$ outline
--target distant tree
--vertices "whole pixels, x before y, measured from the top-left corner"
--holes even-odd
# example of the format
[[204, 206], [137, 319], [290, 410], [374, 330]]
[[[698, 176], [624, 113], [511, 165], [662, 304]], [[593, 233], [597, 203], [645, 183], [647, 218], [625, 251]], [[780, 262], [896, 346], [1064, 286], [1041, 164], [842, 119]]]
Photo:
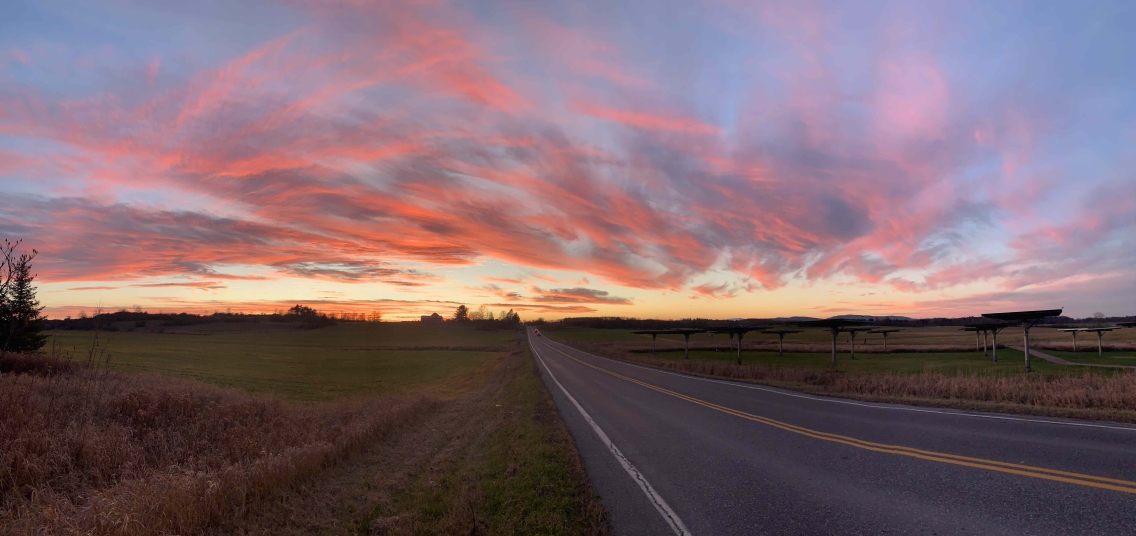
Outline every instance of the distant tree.
[[13, 243], [6, 241], [0, 252], [2, 258], [0, 268], [0, 306], [0, 336], [4, 337], [3, 344], [0, 348], [0, 353], [11, 351], [24, 353], [37, 351], [45, 345], [48, 337], [42, 333], [44, 322], [42, 315], [43, 308], [38, 301], [34, 284], [36, 274], [32, 273], [32, 260], [39, 254], [34, 248], [30, 254], [24, 253], [17, 256], [14, 252], [20, 241]]
[[519, 315], [514, 310], [510, 309], [505, 313], [501, 316], [500, 320], [504, 325], [506, 327], [510, 327], [510, 328], [519, 326], [521, 322]]
[[476, 311], [472, 312], [469, 316], [471, 320], [476, 321], [483, 321], [490, 320], [490, 321], [494, 319], [493, 315], [486, 305], [481, 305]]
[[310, 307], [298, 304], [286, 311], [283, 318], [289, 321], [293, 321], [298, 322], [305, 327], [312, 328], [334, 324], [336, 320], [331, 316], [320, 312]]
[[469, 311], [468, 307], [463, 304], [458, 306], [455, 311], [453, 316], [453, 320], [459, 322], [465, 322], [470, 320]]
[[381, 322], [382, 318], [382, 313], [379, 311], [372, 311], [368, 316], [367, 320], [371, 322]]
[[1094, 312], [1093, 316], [1095, 323], [1099, 326], [1103, 325], [1103, 322], [1105, 317], [1104, 313], [1100, 312]]

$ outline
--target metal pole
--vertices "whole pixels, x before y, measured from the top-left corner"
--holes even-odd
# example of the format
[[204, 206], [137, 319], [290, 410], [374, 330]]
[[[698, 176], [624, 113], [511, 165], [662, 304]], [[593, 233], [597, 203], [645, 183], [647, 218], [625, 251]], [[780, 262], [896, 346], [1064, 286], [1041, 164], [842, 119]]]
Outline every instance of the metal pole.
[[689, 340], [690, 334], [685, 332], [684, 336], [685, 340], [685, 358], [689, 360]]
[[987, 331], [983, 330], [982, 334], [983, 344], [983, 355], [987, 357]]
[[997, 338], [996, 340], [998, 330], [994, 329], [992, 332], [992, 337], [993, 341], [992, 348], [993, 363], [997, 363], [996, 351], [997, 343]]
[[657, 334], [652, 334], [652, 354], [654, 355], [656, 352], [656, 340]]
[[883, 351], [886, 355], [887, 351], [887, 338], [888, 334], [887, 332], [883, 332], [882, 334], [883, 338]]
[[850, 331], [850, 353], [851, 359], [855, 360], [854, 348], [855, 350], [855, 341], [856, 331]]
[[742, 338], [744, 333], [739, 332], [738, 335], [737, 361], [737, 365], [741, 365], [741, 356]]
[[975, 331], [976, 335], [976, 350], [977, 352], [980, 345], [979, 330], [976, 329]]
[[832, 353], [831, 362], [832, 370], [835, 371], [836, 369], [837, 343], [837, 336], [840, 331], [836, 328], [831, 328], [832, 334]]
[[787, 334], [782, 333], [779, 333], [779, 357], [783, 357], [783, 342], [784, 336]]
[[1024, 326], [1024, 340], [1025, 362], [1025, 368], [1026, 372], [1031, 371], [1030, 346], [1029, 341], [1029, 327]]
[[1076, 331], [1072, 331], [1073, 341], [1073, 351], [1076, 352], [1077, 350], [1076, 342], [1076, 338], [1077, 332]]
[[1098, 339], [1098, 357], [1103, 357], [1102, 340], [1103, 332], [1101, 331], [1097, 331]]

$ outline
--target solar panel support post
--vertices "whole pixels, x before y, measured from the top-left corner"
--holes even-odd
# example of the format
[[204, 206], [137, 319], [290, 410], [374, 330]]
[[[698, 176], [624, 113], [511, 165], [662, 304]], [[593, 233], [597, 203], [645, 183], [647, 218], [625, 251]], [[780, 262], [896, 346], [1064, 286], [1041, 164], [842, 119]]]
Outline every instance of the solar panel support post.
[[739, 332], [738, 335], [737, 358], [737, 364], [740, 365], [742, 364], [741, 359], [742, 339], [745, 332]]
[[837, 367], [837, 337], [840, 330], [835, 327], [831, 328], [832, 338], [832, 347], [831, 366], [833, 371], [836, 371]]
[[657, 336], [656, 332], [651, 334], [652, 338], [652, 354], [655, 355], [656, 353], [656, 340]]
[[786, 334], [784, 333], [778, 333], [779, 339], [779, 357], [783, 357], [783, 341]]
[[685, 359], [689, 359], [689, 339], [691, 334], [689, 333], [683, 333], [685, 340]]
[[1103, 335], [1103, 331], [1099, 330], [1096, 331], [1096, 332], [1098, 336], [1098, 357], [1103, 357], [1102, 340]]
[[887, 351], [887, 340], [888, 332], [882, 332], [881, 334], [883, 338], [883, 351], [886, 355]]
[[1062, 309], [1046, 310], [1026, 311], [999, 313], [983, 313], [983, 317], [1005, 322], [1020, 323], [1023, 328], [1023, 335], [1025, 367], [1027, 372], [1031, 371], [1031, 352], [1029, 344], [1029, 330], [1044, 319], [1050, 317], [1058, 316], [1062, 313]]
[[1077, 350], [1077, 344], [1076, 340], [1077, 332], [1075, 331], [1071, 331], [1072, 336], [1073, 340], [1073, 351], [1076, 352]]
[[975, 329], [976, 337], [976, 353], [979, 349], [980, 343], [980, 334], [978, 329]]
[[1040, 322], [1044, 318], [1035, 318], [1035, 319], [1023, 321], [1025, 352], [1025, 368], [1027, 372], [1032, 371], [1031, 364], [1031, 359], [1029, 339], [1029, 333], [1030, 329]]
[[1025, 370], [1029, 373], [1031, 370], [1031, 359], [1030, 355], [1029, 332], [1031, 326], [1032, 325], [1028, 322], [1023, 323], [1024, 336]]
[[987, 329], [982, 331], [983, 354], [985, 356], [987, 356], [987, 345], [988, 341], [987, 339], [988, 333]]
[[997, 344], [997, 334], [1000, 329], [996, 328], [992, 330], [992, 347], [991, 351], [992, 357], [992, 362], [996, 364], [997, 362], [996, 350]]
[[855, 339], [857, 332], [855, 331], [849, 331], [850, 337], [850, 357], [853, 361], [855, 358]]

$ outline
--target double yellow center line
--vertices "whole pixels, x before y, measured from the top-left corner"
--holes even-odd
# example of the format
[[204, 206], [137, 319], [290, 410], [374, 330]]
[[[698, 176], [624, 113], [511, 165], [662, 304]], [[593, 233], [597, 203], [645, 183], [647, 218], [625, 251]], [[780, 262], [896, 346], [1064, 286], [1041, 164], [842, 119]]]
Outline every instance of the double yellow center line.
[[1136, 495], [1136, 482], [998, 461], [923, 450], [902, 446], [866, 441], [847, 436], [817, 431], [723, 406], [673, 391], [587, 363], [545, 343], [546, 347], [585, 366], [646, 388], [705, 407], [738, 417], [816, 439], [842, 444], [866, 450], [921, 459], [925, 460], [1029, 477], [1115, 491]]

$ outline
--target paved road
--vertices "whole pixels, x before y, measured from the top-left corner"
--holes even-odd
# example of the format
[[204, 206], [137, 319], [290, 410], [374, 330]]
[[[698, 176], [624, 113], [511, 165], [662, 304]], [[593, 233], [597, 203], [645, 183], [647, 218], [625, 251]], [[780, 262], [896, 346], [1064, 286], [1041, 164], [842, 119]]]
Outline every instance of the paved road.
[[539, 369], [573, 435], [596, 490], [608, 508], [617, 535], [700, 534], [1136, 534], [1136, 428], [1113, 424], [962, 412], [815, 397], [766, 387], [688, 377], [597, 357], [547, 339], [529, 335]]

